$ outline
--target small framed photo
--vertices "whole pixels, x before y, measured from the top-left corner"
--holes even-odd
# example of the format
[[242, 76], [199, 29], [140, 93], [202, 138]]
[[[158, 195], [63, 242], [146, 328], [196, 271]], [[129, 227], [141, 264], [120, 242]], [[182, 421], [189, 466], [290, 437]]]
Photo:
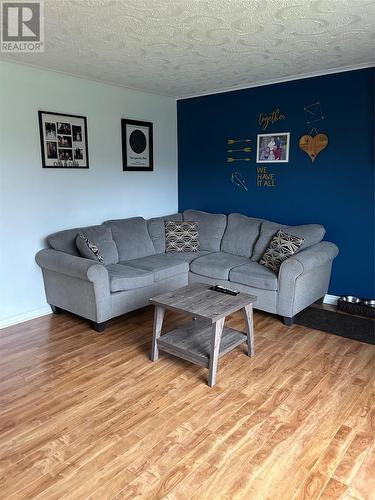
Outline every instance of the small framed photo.
[[290, 132], [280, 133], [257, 134], [257, 150], [256, 163], [285, 163], [289, 162]]
[[88, 150], [87, 141], [87, 121], [86, 117], [41, 111], [38, 110], [41, 147], [42, 165], [43, 168], [89, 168]]
[[149, 122], [125, 119], [121, 119], [122, 133], [122, 144], [123, 166], [123, 171], [153, 171], [153, 124]]

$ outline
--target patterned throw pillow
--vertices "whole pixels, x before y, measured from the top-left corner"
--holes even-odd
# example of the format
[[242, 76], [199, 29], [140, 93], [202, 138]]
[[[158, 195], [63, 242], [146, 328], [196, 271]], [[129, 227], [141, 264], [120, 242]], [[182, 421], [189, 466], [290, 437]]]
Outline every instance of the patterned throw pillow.
[[192, 222], [186, 221], [182, 222], [178, 221], [165, 221], [166, 252], [194, 252], [199, 251], [198, 224], [197, 222]]
[[90, 241], [85, 234], [81, 232], [77, 235], [76, 240], [76, 245], [82, 257], [90, 259], [95, 260], [103, 264], [104, 260], [96, 244]]
[[261, 264], [277, 273], [278, 273], [281, 265], [285, 260], [294, 255], [301, 246], [305, 239], [287, 233], [280, 229], [273, 237], [259, 262]]

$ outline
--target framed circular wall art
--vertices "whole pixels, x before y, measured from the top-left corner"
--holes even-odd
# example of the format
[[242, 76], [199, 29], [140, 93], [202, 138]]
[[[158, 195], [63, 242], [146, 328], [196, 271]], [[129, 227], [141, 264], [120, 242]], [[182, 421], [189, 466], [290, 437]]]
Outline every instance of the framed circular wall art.
[[121, 119], [122, 129], [122, 144], [123, 166], [123, 171], [153, 171], [153, 124], [149, 122], [125, 119]]

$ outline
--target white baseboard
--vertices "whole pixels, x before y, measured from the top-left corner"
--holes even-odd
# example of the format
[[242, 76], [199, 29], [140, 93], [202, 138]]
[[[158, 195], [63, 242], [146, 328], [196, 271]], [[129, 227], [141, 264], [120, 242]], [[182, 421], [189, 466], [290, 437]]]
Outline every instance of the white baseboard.
[[323, 302], [326, 304], [337, 305], [337, 302], [339, 298], [339, 296], [334, 295], [326, 294]]
[[8, 317], [0, 320], [0, 329], [1, 329], [27, 321], [33, 319], [47, 315], [51, 314], [51, 310], [50, 306], [46, 305], [45, 307], [28, 312]]
[[[27, 321], [33, 319], [47, 315], [51, 313], [51, 309], [48, 305], [44, 307], [36, 310], [35, 310], [6, 318], [0, 321], [0, 329], [1, 329]], [[339, 296], [334, 295], [326, 294], [324, 298], [324, 303], [327, 304], [336, 305], [338, 300]]]

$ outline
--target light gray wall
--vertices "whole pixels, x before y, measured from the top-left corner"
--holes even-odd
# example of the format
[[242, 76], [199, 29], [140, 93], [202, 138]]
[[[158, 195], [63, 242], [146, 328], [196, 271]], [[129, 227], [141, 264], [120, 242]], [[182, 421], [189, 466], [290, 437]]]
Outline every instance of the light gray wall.
[[[39, 315], [47, 310], [40, 270], [34, 262], [34, 255], [44, 244], [45, 235], [61, 229], [99, 223], [107, 219], [140, 215], [148, 217], [177, 211], [177, 152], [176, 103], [174, 99], [152, 95], [11, 63], [0, 62], [0, 297], [0, 327]], [[42, 169], [37, 110], [76, 114], [87, 116], [90, 169]], [[124, 117], [154, 122], [154, 172], [122, 172], [122, 163], [120, 119]]]

